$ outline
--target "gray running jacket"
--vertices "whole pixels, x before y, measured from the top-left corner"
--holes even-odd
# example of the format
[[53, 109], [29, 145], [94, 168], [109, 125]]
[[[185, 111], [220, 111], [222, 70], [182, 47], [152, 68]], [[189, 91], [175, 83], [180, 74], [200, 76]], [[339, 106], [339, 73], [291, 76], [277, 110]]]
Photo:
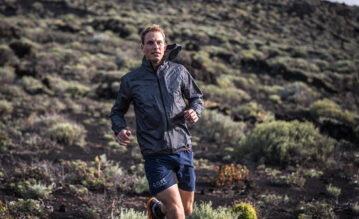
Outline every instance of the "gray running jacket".
[[[121, 79], [120, 89], [115, 103], [111, 111], [112, 128], [116, 136], [122, 129], [126, 129], [126, 123], [124, 116], [128, 109], [131, 102], [134, 104], [134, 109], [136, 117], [136, 129], [137, 139], [141, 149], [142, 156], [160, 155], [169, 154], [186, 149], [192, 146], [190, 134], [184, 118], [184, 111], [188, 109], [193, 109], [197, 114], [199, 118], [204, 107], [202, 97], [202, 93], [197, 85], [187, 70], [183, 65], [169, 61], [176, 57], [181, 49], [180, 45], [175, 44], [167, 46], [164, 62], [159, 66], [157, 72], [155, 72], [150, 62], [144, 57], [141, 66], [135, 70], [124, 75]], [[187, 106], [184, 98], [189, 101]]]

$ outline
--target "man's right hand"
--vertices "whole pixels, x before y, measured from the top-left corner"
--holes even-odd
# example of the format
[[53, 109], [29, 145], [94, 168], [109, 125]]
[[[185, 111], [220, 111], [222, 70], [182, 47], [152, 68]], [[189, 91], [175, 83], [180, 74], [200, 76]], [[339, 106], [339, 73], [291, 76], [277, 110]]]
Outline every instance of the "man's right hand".
[[117, 142], [118, 141], [120, 145], [127, 146], [130, 142], [130, 138], [129, 138], [131, 134], [131, 131], [124, 129], [119, 133], [118, 134], [116, 137]]

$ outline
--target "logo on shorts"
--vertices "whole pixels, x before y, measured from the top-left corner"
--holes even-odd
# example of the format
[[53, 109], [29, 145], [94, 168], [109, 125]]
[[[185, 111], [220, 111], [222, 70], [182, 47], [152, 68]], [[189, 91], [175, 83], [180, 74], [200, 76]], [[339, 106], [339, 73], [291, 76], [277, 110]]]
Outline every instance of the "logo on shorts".
[[152, 185], [154, 188], [158, 188], [165, 185], [167, 182], [165, 178], [162, 178], [162, 179], [158, 181], [153, 183]]

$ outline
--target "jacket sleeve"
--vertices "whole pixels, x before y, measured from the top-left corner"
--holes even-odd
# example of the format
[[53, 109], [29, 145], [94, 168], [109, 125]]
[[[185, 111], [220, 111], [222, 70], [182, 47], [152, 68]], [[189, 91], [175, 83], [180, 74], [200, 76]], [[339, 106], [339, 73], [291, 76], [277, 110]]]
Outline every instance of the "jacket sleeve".
[[185, 98], [188, 99], [189, 103], [189, 108], [193, 109], [197, 114], [197, 115], [200, 119], [203, 108], [204, 110], [203, 95], [200, 89], [186, 68], [183, 67], [184, 71], [183, 70], [182, 90], [183, 93]]
[[130, 104], [131, 103], [130, 92], [127, 80], [126, 81], [124, 77], [122, 77], [119, 91], [117, 97], [116, 101], [113, 107], [112, 107], [110, 116], [112, 124], [112, 129], [114, 132], [116, 136], [122, 129], [126, 129], [126, 122], [124, 118], [125, 113], [127, 112]]

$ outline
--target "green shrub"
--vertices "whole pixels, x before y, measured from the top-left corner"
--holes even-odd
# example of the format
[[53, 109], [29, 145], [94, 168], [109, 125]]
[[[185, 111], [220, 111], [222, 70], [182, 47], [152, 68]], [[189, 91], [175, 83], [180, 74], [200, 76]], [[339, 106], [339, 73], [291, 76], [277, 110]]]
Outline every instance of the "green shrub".
[[333, 119], [339, 122], [344, 122], [350, 124], [356, 123], [355, 122], [356, 118], [356, 115], [351, 112], [347, 111], [348, 110], [343, 111], [338, 104], [328, 99], [322, 99], [324, 100], [319, 100], [312, 104], [310, 108], [310, 111], [312, 115], [316, 117], [319, 121], [322, 119]]
[[338, 197], [341, 193], [341, 189], [337, 187], [333, 186], [330, 184], [327, 186], [326, 187], [327, 194], [335, 198], [339, 198]]
[[5, 68], [1, 67], [0, 70], [0, 82], [7, 83], [12, 83], [14, 80], [16, 76], [14, 72], [14, 69], [12, 68]]
[[135, 209], [129, 208], [131, 209], [121, 209], [120, 214], [118, 217], [114, 217], [117, 219], [142, 219], [147, 217], [147, 213], [145, 212], [140, 212], [133, 210]]
[[313, 90], [306, 85], [305, 83], [301, 82], [295, 82], [293, 83], [288, 85], [284, 87], [284, 89], [279, 91], [278, 93], [280, 96], [282, 100], [287, 101], [301, 105], [307, 105], [311, 103], [318, 95], [318, 93]]
[[10, 115], [13, 109], [12, 103], [5, 100], [0, 100], [0, 116], [3, 118], [9, 115], [9, 113]]
[[47, 79], [49, 80], [51, 89], [52, 90], [54, 91], [56, 95], [61, 96], [70, 96], [74, 97], [83, 96], [87, 95], [90, 91], [90, 88], [76, 81], [66, 81], [62, 79], [59, 77], [48, 77]]
[[105, 155], [101, 155], [100, 157], [96, 157], [94, 161], [86, 163], [86, 162], [79, 160], [73, 161], [71, 162], [67, 161], [63, 161], [63, 164], [65, 172], [68, 176], [69, 183], [76, 185], [73, 189], [76, 193], [83, 193], [83, 195], [86, 195], [86, 191], [80, 185], [92, 190], [101, 190], [105, 188], [110, 189], [115, 189], [122, 186], [121, 184], [128, 185], [123, 181], [126, 179], [122, 179], [124, 175], [123, 169], [119, 165], [119, 164], [107, 159]]
[[146, 176], [141, 176], [143, 177], [137, 177], [135, 181], [134, 180], [133, 190], [136, 194], [140, 194], [149, 193], [149, 188]]
[[269, 96], [270, 95], [278, 94], [280, 92], [284, 89], [282, 86], [274, 85], [276, 86], [260, 86], [259, 88], [259, 92], [262, 92]]
[[25, 199], [19, 199], [16, 201], [11, 201], [8, 206], [10, 213], [13, 215], [24, 217], [29, 218], [34, 218], [39, 217], [44, 218], [48, 217], [48, 213], [45, 209], [45, 208], [44, 204], [37, 200], [29, 199], [23, 200]]
[[335, 219], [336, 217], [333, 210], [332, 206], [330, 204], [318, 202], [313, 202], [311, 203], [305, 203], [300, 205], [298, 211], [299, 209], [299, 212], [298, 219], [314, 218], [327, 219]]
[[40, 81], [32, 77], [28, 76], [24, 76], [20, 81], [20, 83], [24, 89], [26, 91], [31, 94], [46, 93], [51, 93]]
[[1, 86], [0, 89], [0, 93], [1, 93], [11, 98], [20, 97], [22, 97], [27, 96], [27, 95], [21, 87], [16, 85], [9, 85], [5, 86]]
[[260, 51], [254, 49], [250, 49], [248, 50], [244, 50], [240, 51], [239, 55], [241, 59], [242, 60], [246, 61], [250, 61], [263, 60], [264, 58], [264, 54]]
[[236, 105], [240, 103], [245, 101], [249, 101], [251, 98], [249, 94], [246, 91], [232, 87], [227, 87], [223, 88], [218, 86], [212, 85], [202, 85], [201, 87], [203, 90], [204, 95], [209, 99], [213, 101], [219, 102], [223, 104], [234, 105]]
[[318, 178], [324, 174], [322, 171], [314, 169], [310, 169], [302, 171], [304, 172], [304, 176], [307, 177], [314, 178]]
[[[282, 66], [289, 70], [293, 70], [300, 69], [304, 71], [312, 72], [316, 73], [320, 71], [319, 67], [316, 65], [312, 63], [309, 63], [306, 59], [300, 58], [295, 58], [287, 56], [279, 56], [268, 60], [268, 65], [274, 69], [278, 69], [277, 68]], [[272, 72], [275, 73], [277, 72]]]
[[76, 196], [85, 197], [88, 195], [88, 189], [85, 187], [81, 185], [74, 185], [70, 184], [69, 187], [70, 191], [76, 195]]
[[222, 207], [218, 207], [217, 209], [212, 208], [212, 203], [210, 202], [206, 203], [201, 203], [200, 205], [194, 204], [193, 212], [191, 216], [191, 219], [202, 219], [206, 218], [217, 219], [224, 219], [222, 218], [230, 219], [234, 219], [238, 218], [238, 214], [235, 213], [230, 209]]
[[239, 122], [235, 122], [228, 116], [226, 116], [216, 111], [205, 110], [202, 114], [201, 118], [198, 122], [194, 127], [195, 130], [202, 139], [209, 141], [213, 141], [219, 144], [237, 145], [240, 139], [244, 137], [244, 133], [245, 123]]
[[66, 122], [60, 123], [62, 122], [58, 123], [57, 123], [50, 127], [46, 133], [47, 137], [48, 136], [59, 143], [67, 145], [73, 145], [75, 144], [79, 146], [84, 146], [85, 142], [85, 129], [81, 126], [74, 123]]
[[299, 171], [295, 172], [290, 173], [292, 174], [287, 175], [283, 175], [276, 177], [275, 177], [271, 180], [273, 185], [280, 186], [296, 186], [303, 187], [306, 181], [307, 180], [303, 177], [301, 175]]
[[119, 144], [117, 141], [113, 140], [109, 142], [108, 141], [108, 146], [114, 150], [114, 151], [119, 152], [125, 152], [127, 151], [127, 147]]
[[18, 62], [18, 58], [17, 58], [12, 50], [8, 45], [0, 44], [0, 66], [9, 65], [13, 65]]
[[264, 162], [279, 164], [296, 163], [308, 159], [315, 159], [324, 161], [332, 150], [334, 145], [334, 141], [327, 137], [322, 136], [312, 123], [307, 122], [303, 123], [296, 121], [289, 122], [281, 121], [274, 121], [272, 122], [260, 124], [254, 128], [250, 134], [240, 142], [239, 149], [240, 154], [247, 155], [251, 155], [257, 160], [262, 158]]
[[0, 199], [0, 216], [1, 218], [12, 219], [13, 217], [11, 215], [7, 205], [5, 205]]
[[233, 212], [234, 212], [239, 215], [238, 218], [239, 219], [257, 219], [256, 211], [255, 210], [253, 206], [249, 203], [242, 203], [238, 204], [237, 203], [234, 207], [233, 205]]
[[346, 73], [351, 74], [355, 72], [355, 63], [353, 61], [349, 60], [340, 60], [336, 62], [334, 68], [335, 66], [335, 70], [340, 73]]
[[351, 207], [352, 212], [356, 215], [359, 215], [359, 203], [357, 202], [353, 203], [353, 205]]
[[24, 198], [33, 198], [37, 199], [39, 198], [43, 199], [47, 199], [50, 197], [52, 190], [51, 186], [46, 186], [40, 183], [37, 183], [35, 179], [33, 178], [29, 178], [31, 179], [20, 182], [15, 183], [15, 182], [10, 183], [9, 186], [16, 194]]
[[285, 204], [289, 202], [289, 199], [287, 195], [283, 196], [274, 194], [263, 194], [258, 197], [260, 201], [257, 202], [257, 205], [261, 205], [261, 206], [265, 204], [276, 205]]

